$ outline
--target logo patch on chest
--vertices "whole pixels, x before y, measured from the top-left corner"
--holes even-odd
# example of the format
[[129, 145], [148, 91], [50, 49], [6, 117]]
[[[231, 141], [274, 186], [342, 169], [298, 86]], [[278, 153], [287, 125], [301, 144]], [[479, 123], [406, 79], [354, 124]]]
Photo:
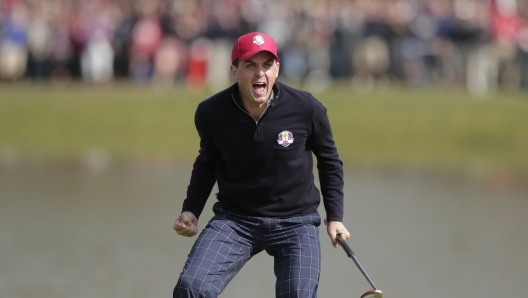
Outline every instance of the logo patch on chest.
[[278, 138], [278, 144], [284, 147], [287, 147], [294, 142], [293, 134], [289, 131], [286, 131], [286, 130], [279, 133]]

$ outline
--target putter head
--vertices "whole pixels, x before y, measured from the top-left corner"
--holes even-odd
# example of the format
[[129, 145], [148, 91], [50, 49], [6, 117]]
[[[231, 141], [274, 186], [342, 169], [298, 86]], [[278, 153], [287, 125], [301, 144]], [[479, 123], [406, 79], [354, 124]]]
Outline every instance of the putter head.
[[382, 292], [379, 290], [370, 290], [362, 295], [361, 298], [382, 298]]

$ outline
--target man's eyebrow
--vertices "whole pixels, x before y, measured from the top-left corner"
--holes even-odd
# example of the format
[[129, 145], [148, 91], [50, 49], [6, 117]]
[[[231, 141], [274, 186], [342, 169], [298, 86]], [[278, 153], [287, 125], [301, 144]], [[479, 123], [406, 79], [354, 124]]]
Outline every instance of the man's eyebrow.
[[[245, 61], [244, 64], [249, 63], [254, 64], [258, 64], [250, 59], [249, 59]], [[275, 62], [274, 61], [273, 57], [272, 59], [271, 57], [270, 59], [264, 62], [264, 64], [271, 63]]]

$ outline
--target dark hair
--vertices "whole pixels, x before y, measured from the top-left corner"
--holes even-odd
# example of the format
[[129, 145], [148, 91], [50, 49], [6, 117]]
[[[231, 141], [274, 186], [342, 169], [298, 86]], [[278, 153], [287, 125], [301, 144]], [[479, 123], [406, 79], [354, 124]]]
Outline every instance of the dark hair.
[[237, 59], [231, 64], [234, 66], [237, 68], [238, 68], [240, 61], [241, 60]]

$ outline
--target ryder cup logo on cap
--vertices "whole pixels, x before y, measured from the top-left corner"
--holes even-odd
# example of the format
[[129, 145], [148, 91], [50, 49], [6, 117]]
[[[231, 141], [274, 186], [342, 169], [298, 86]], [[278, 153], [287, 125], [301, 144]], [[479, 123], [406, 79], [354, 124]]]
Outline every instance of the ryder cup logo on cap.
[[257, 35], [253, 37], [253, 43], [259, 45], [259, 46], [265, 43], [263, 36]]
[[253, 33], [246, 34], [242, 36], [237, 40], [233, 46], [232, 53], [232, 63], [237, 60], [245, 61], [260, 52], [266, 51], [272, 54], [274, 58], [278, 61], [280, 60], [277, 54], [277, 49], [275, 41], [269, 36], [265, 34], [258, 32], [251, 32]]
[[287, 147], [294, 142], [293, 134], [289, 131], [282, 131], [278, 136], [278, 144], [284, 146], [282, 147]]

